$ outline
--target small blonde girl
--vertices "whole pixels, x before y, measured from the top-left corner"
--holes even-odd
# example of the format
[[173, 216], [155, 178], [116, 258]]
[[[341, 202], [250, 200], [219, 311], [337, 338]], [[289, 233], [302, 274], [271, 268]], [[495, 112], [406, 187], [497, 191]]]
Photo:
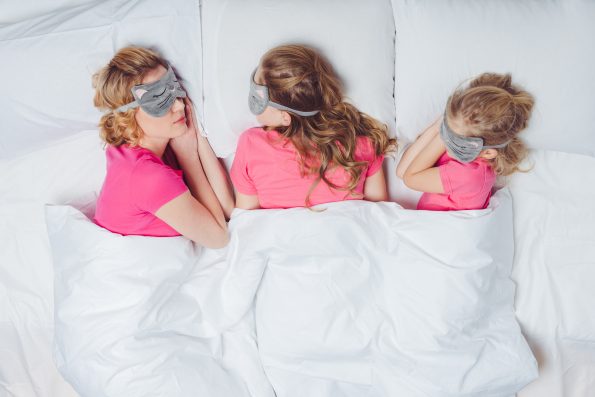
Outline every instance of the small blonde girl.
[[423, 192], [416, 208], [422, 210], [436, 210], [440, 211], [482, 209], [488, 206], [494, 184], [497, 176], [507, 176], [519, 170], [519, 165], [526, 156], [527, 148], [518, 135], [526, 128], [534, 105], [534, 98], [528, 92], [513, 84], [510, 74], [484, 73], [472, 80], [466, 87], [458, 89], [450, 96], [443, 116], [426, 129], [406, 151], [398, 165], [396, 173], [412, 189]]
[[251, 76], [250, 85], [249, 106], [261, 126], [247, 130], [240, 136], [231, 172], [231, 177], [236, 193], [236, 206], [243, 209], [303, 207], [324, 203], [353, 199], [364, 199], [372, 201], [382, 201], [387, 199], [387, 190], [382, 165], [384, 155], [394, 147], [396, 140], [389, 138], [385, 125], [358, 110], [355, 106], [345, 101], [341, 84], [331, 65], [314, 49], [300, 45], [284, 45], [272, 49], [265, 54]]

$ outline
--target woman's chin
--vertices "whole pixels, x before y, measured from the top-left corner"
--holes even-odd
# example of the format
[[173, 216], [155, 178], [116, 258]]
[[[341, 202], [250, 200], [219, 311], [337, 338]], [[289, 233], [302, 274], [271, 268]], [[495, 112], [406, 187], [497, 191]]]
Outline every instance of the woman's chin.
[[173, 137], [178, 137], [183, 135], [188, 131], [188, 127], [184, 124], [181, 124], [177, 126], [176, 127], [174, 131], [175, 131], [175, 136]]

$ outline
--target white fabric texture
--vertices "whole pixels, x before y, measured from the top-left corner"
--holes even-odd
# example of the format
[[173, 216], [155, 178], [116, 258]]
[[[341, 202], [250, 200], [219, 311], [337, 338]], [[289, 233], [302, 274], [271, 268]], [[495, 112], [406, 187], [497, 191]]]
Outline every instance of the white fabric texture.
[[167, 2], [152, 0], [130, 2], [123, 0], [110, 0], [102, 2], [94, 2], [57, 10], [50, 13], [0, 27], [0, 57], [3, 61], [3, 94], [0, 98], [2, 133], [0, 137], [0, 158], [9, 158], [46, 146], [65, 137], [96, 126], [101, 114], [93, 105], [92, 75], [107, 63], [117, 50], [128, 45], [148, 46], [157, 50], [174, 65], [199, 110], [202, 93], [199, 10], [194, 1], [178, 0]]
[[[233, 151], [238, 133], [257, 123], [247, 107], [248, 77], [259, 57], [273, 45], [293, 40], [318, 45], [332, 60], [357, 106], [395, 127], [403, 142], [411, 139], [440, 112], [446, 97], [461, 80], [485, 70], [507, 71], [537, 97], [536, 111], [526, 136], [531, 146], [593, 154], [594, 55], [593, 4], [590, 0], [514, 1], [393, 1], [394, 11], [382, 1], [226, 1], [196, 0], [154, 1], [25, 0], [0, 2], [0, 52], [5, 92], [0, 103], [0, 395], [24, 397], [75, 397], [80, 395], [61, 377], [51, 356], [54, 333], [54, 273], [43, 204], [71, 205], [90, 215], [105, 173], [105, 157], [95, 129], [100, 114], [92, 107], [91, 75], [125, 44], [157, 46], [181, 74], [200, 113], [203, 77], [212, 142], [220, 155]], [[173, 253], [181, 262], [163, 261], [163, 274], [179, 283], [132, 293], [145, 297], [145, 323], [125, 318], [88, 347], [127, 346], [152, 345], [135, 356], [149, 359], [138, 367], [141, 373], [163, 367], [179, 373], [185, 387], [196, 384], [190, 368], [177, 367], [174, 357], [187, 358], [226, 383], [222, 388], [207, 380], [199, 391], [228, 390], [239, 395], [270, 396], [271, 385], [262, 378], [262, 367], [255, 359], [256, 315], [265, 372], [280, 396], [357, 396], [429, 395], [441, 381], [447, 394], [458, 387], [471, 395], [488, 380], [481, 365], [470, 367], [470, 377], [453, 386], [458, 368], [441, 367], [454, 346], [467, 353], [452, 360], [462, 364], [474, 345], [459, 346], [469, 334], [435, 333], [446, 324], [447, 316], [421, 317], [439, 297], [448, 290], [428, 289], [451, 274], [460, 313], [444, 311], [449, 315], [479, 314], [479, 308], [459, 299], [463, 290], [476, 297], [487, 270], [505, 273], [503, 262], [481, 267], [435, 265], [431, 276], [421, 275], [436, 258], [421, 260], [436, 242], [419, 243], [419, 269], [409, 266], [411, 284], [397, 278], [405, 270], [395, 261], [383, 268], [385, 281], [361, 259], [372, 246], [357, 246], [352, 234], [340, 229], [348, 270], [340, 274], [336, 257], [325, 267], [297, 256], [279, 257], [279, 248], [307, 239], [318, 249], [334, 237], [315, 238], [321, 231], [285, 223], [292, 234], [272, 233], [282, 216], [272, 213], [237, 213], [232, 225], [237, 235], [250, 231], [250, 238], [261, 236], [256, 247], [233, 242], [237, 255], [226, 267], [217, 252], [198, 257], [197, 265], [189, 265], [192, 249]], [[514, 263], [512, 277], [517, 286], [514, 308], [522, 330], [539, 364], [539, 378], [520, 391], [517, 397], [590, 397], [595, 389], [595, 327], [592, 307], [595, 263], [593, 157], [536, 150], [532, 171], [511, 177], [514, 220]], [[89, 374], [75, 372], [77, 367], [99, 361], [81, 344], [82, 339], [67, 340], [82, 354], [78, 363], [69, 350], [61, 363], [73, 382], [89, 380]], [[102, 383], [116, 391], [132, 372], [104, 365], [97, 379], [76, 386], [95, 390]], [[412, 208], [418, 198], [394, 178], [394, 161], [385, 162], [392, 199]], [[509, 247], [509, 240], [487, 233], [473, 261], [510, 255], [510, 248], [494, 254], [491, 243]], [[398, 210], [399, 222], [410, 216], [405, 232], [431, 214]], [[158, 281], [155, 272], [118, 279], [127, 287], [136, 280]], [[143, 324], [143, 339], [135, 340], [117, 331]], [[535, 376], [530, 361], [516, 381], [507, 373], [510, 386]], [[156, 392], [171, 384], [173, 378], [164, 373], [152, 383]], [[274, 285], [278, 278], [290, 292], [311, 291], [302, 301]], [[397, 334], [403, 316], [421, 327]], [[488, 280], [484, 288], [502, 284], [510, 297], [509, 279]], [[63, 211], [69, 221], [92, 226], [75, 212]], [[508, 330], [498, 346], [513, 346], [515, 331]], [[401, 345], [404, 337], [420, 348], [415, 357]], [[403, 303], [397, 319], [384, 314], [380, 308], [392, 309]], [[370, 213], [364, 207], [359, 215], [337, 220], [339, 226]], [[188, 309], [193, 306], [205, 310], [190, 323]], [[487, 349], [477, 361], [506, 354]], [[191, 341], [187, 355], [178, 354], [182, 339]], [[414, 362], [433, 376], [429, 381], [411, 366]], [[298, 325], [292, 313], [318, 321]], [[492, 216], [487, 211], [481, 218], [468, 220], [478, 226]], [[495, 382], [478, 395], [505, 388]], [[257, 252], [269, 236], [277, 244]], [[133, 392], [148, 391], [139, 379]], [[251, 312], [251, 296], [257, 293], [256, 310]], [[194, 275], [183, 282], [177, 270]], [[405, 358], [403, 366], [395, 368], [395, 357]], [[109, 370], [116, 375], [112, 384], [105, 379]], [[408, 290], [406, 299], [388, 299]], [[392, 281], [403, 290], [384, 288]], [[201, 51], [208, 65], [203, 76]], [[288, 345], [275, 333], [286, 332]], [[154, 359], [160, 351], [165, 359], [160, 364]], [[379, 207], [392, 214], [391, 204]], [[375, 305], [366, 309], [363, 297]], [[441, 370], [452, 378], [435, 376]], [[67, 311], [64, 321], [77, 314]]]
[[8, 396], [29, 397], [71, 397], [77, 395], [59, 374], [52, 359], [52, 346], [54, 324], [53, 309], [53, 270], [44, 212], [44, 203], [67, 204], [75, 206], [88, 214], [94, 213], [95, 202], [105, 174], [105, 156], [96, 131], [84, 131], [45, 148], [20, 157], [7, 160], [0, 160], [0, 222], [0, 239], [2, 243], [0, 254], [0, 348], [2, 355], [0, 362], [0, 396], [4, 391]]
[[489, 210], [447, 213], [408, 211], [389, 203], [336, 203], [321, 213], [300, 210], [241, 215], [254, 218], [251, 228], [259, 230], [268, 248], [261, 256], [266, 263], [266, 271], [259, 290], [256, 307], [256, 321], [259, 349], [268, 375], [278, 394], [284, 396], [321, 395], [362, 396], [502, 396], [514, 393], [537, 376], [536, 363], [521, 334], [513, 314], [514, 285], [509, 278], [513, 249], [510, 199], [506, 191], [500, 191]]
[[[347, 202], [324, 205], [322, 213], [303, 209], [286, 210], [236, 211], [231, 223], [232, 238], [228, 249], [201, 252], [184, 238], [153, 238], [115, 235], [91, 223], [83, 214], [68, 206], [47, 207], [49, 233], [53, 251], [55, 271], [56, 341], [58, 367], [67, 380], [83, 395], [159, 395], [190, 395], [188, 390], [201, 390], [213, 396], [258, 395], [255, 390], [267, 390], [263, 371], [258, 378], [259, 355], [278, 396], [326, 395], [335, 389], [349, 395], [395, 396], [406, 391], [412, 396], [501, 396], [513, 393], [536, 377], [536, 363], [513, 316], [514, 285], [509, 277], [512, 263], [511, 202], [507, 191], [501, 191], [489, 210], [454, 213], [413, 212], [392, 203]], [[241, 350], [226, 349], [226, 339], [239, 339]], [[252, 358], [250, 365], [235, 362], [237, 355]], [[255, 315], [251, 300], [258, 293]]]
[[595, 157], [554, 152], [537, 151], [532, 153], [527, 165], [533, 165], [531, 172], [516, 174], [509, 185], [513, 198], [515, 240], [516, 244], [513, 279], [519, 286], [515, 301], [516, 315], [540, 364], [540, 378], [519, 393], [518, 397], [588, 397], [595, 391], [595, 317], [593, 307], [595, 300], [595, 222], [595, 186], [592, 182], [595, 169]]
[[75, 6], [93, 2], [97, 0], [21, 0], [17, 1], [4, 1], [0, 2], [0, 26], [32, 18], [51, 12], [72, 7]]
[[390, 132], [394, 135], [395, 110], [393, 96], [394, 54], [394, 26], [389, 0], [375, 0], [363, 2], [359, 0], [300, 0], [203, 0], [202, 7], [204, 74], [204, 121], [212, 145], [219, 157], [226, 157], [235, 151], [237, 138], [246, 129], [258, 124], [248, 107], [249, 80], [252, 72], [258, 65], [261, 56], [272, 47], [283, 44], [306, 44], [321, 50], [331, 63], [340, 77], [345, 82], [346, 94], [359, 109], [377, 118], [388, 125]]
[[434, 0], [392, 0], [396, 28], [395, 99], [397, 118], [397, 136], [411, 142], [422, 130], [443, 113], [447, 98], [459, 84], [476, 75], [485, 72], [512, 73], [513, 80], [535, 96], [536, 103], [529, 127], [522, 135], [531, 148], [553, 150], [595, 155], [595, 135], [590, 131], [595, 122], [595, 76], [592, 72], [595, 68], [595, 23], [595, 3], [588, 0], [555, 0], [549, 1], [521, 0], [450, 1]]
[[[217, 293], [221, 261], [214, 250], [201, 256], [201, 249], [184, 238], [154, 238], [114, 234], [93, 224], [81, 213], [69, 206], [50, 206], [46, 208], [55, 268], [55, 328], [56, 362], [59, 370], [82, 396], [190, 396], [194, 395], [225, 396], [274, 396], [261, 369], [259, 379], [257, 370], [260, 366], [254, 337], [243, 323], [222, 333], [210, 319], [208, 296]], [[251, 386], [246, 383], [259, 381], [261, 385]], [[241, 373], [233, 366], [242, 366]]]

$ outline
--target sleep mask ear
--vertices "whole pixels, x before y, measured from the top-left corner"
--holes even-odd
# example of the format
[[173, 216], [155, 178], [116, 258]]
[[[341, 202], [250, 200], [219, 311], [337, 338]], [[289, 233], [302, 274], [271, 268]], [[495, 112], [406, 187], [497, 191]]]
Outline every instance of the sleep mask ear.
[[182, 98], [187, 96], [185, 91], [181, 86], [177, 79], [173, 70], [169, 64], [168, 69], [165, 75], [157, 81], [151, 83], [136, 85], [130, 89], [135, 100], [116, 109], [115, 112], [124, 112], [130, 109], [135, 108], [140, 106], [148, 115], [155, 117], [162, 117], [170, 110], [177, 98]]

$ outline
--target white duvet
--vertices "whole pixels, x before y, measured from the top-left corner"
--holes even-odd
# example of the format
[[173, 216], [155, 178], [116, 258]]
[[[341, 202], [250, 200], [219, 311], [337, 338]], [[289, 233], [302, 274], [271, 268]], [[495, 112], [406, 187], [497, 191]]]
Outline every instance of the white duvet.
[[68, 206], [48, 206], [46, 212], [55, 268], [55, 354], [59, 370], [82, 396], [274, 396], [305, 396], [509, 396], [537, 377], [537, 366], [514, 317], [514, 285], [510, 278], [513, 250], [511, 201], [508, 191], [499, 191], [488, 210], [445, 213], [405, 210], [393, 203], [345, 202], [320, 206], [320, 212], [305, 209], [236, 211], [231, 222], [231, 244], [224, 250], [201, 250], [183, 238], [124, 237], [99, 228], [78, 211]]

